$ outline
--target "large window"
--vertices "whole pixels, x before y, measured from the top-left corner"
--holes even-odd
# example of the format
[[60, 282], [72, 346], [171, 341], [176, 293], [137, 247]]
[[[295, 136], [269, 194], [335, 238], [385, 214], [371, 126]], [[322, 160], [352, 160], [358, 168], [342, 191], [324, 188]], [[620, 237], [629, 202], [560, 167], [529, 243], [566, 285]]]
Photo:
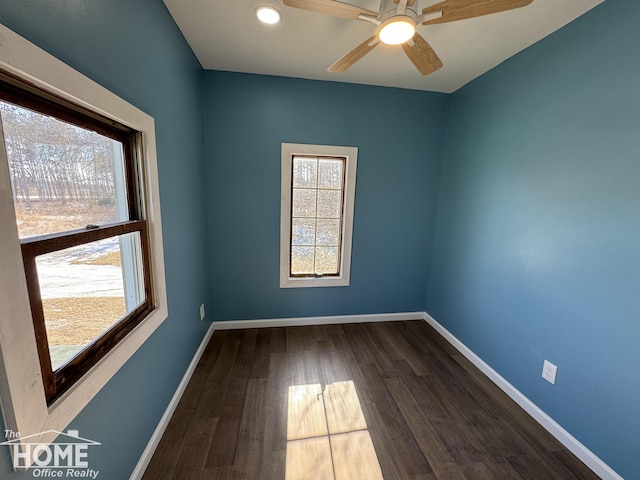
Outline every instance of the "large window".
[[37, 433], [41, 444], [52, 441], [109, 381], [167, 317], [167, 309], [154, 119], [1, 25], [0, 72], [0, 392], [5, 430], [21, 434], [12, 442], [21, 444]]
[[107, 353], [153, 309], [146, 216], [142, 200], [136, 159], [141, 158], [138, 132], [40, 92], [7, 76], [0, 76], [0, 157], [6, 158], [10, 173], [13, 200], [43, 381], [48, 403], [52, 403]]
[[353, 147], [322, 146], [293, 144], [282, 144], [281, 270], [280, 287], [344, 286], [349, 284], [351, 243], [352, 230], [357, 149]]

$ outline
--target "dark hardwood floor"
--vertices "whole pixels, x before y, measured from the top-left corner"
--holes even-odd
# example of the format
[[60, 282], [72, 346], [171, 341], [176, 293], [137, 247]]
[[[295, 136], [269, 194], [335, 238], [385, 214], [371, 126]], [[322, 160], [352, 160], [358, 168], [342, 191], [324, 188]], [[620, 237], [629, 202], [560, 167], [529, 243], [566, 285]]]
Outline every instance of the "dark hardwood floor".
[[[386, 480], [499, 479], [598, 479], [596, 475], [553, 438], [426, 323], [418, 321], [216, 331], [213, 336], [145, 473], [144, 480], [169, 479], [231, 479], [298, 480], [304, 479], [373, 480], [378, 470]], [[305, 428], [325, 429], [329, 424], [329, 435], [292, 441], [292, 417]], [[362, 441], [350, 441], [352, 433], [332, 434], [331, 417], [360, 426], [346, 427], [339, 432], [356, 430]], [[319, 384], [317, 392], [295, 396], [303, 389]], [[302, 407], [316, 401], [322, 408], [311, 411]], [[313, 418], [316, 410], [322, 415], [316, 424]], [[328, 455], [328, 464], [315, 456]], [[366, 445], [370, 436], [375, 452]]]

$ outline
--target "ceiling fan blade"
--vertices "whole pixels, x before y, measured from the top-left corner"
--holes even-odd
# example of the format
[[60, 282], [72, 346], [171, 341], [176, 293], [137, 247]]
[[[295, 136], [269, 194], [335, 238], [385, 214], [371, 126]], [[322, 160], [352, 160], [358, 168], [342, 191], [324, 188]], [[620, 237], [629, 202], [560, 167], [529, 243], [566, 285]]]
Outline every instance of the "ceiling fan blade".
[[377, 18], [378, 16], [378, 12], [373, 11], [337, 1], [335, 0], [283, 0], [283, 3], [288, 6], [315, 12], [322, 13], [338, 17], [358, 20], [360, 15]]
[[530, 4], [534, 0], [446, 0], [424, 8], [422, 14], [434, 13], [442, 10], [442, 17], [424, 21], [424, 25], [443, 23], [481, 16], [518, 8], [524, 7]]
[[411, 41], [403, 43], [402, 47], [407, 56], [422, 75], [429, 75], [442, 67], [443, 65], [436, 53], [423, 37], [416, 33]]
[[366, 40], [329, 67], [327, 70], [333, 73], [338, 73], [344, 71], [355, 63], [376, 47], [380, 43], [376, 35]]

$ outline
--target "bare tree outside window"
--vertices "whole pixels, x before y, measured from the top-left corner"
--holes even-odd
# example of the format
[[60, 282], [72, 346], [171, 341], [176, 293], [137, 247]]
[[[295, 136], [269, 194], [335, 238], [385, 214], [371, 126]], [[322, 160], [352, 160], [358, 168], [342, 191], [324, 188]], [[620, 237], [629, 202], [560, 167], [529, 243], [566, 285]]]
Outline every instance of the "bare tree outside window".
[[[97, 133], [24, 108], [1, 101], [0, 106], [5, 143], [10, 169], [14, 202], [20, 237], [22, 238], [82, 228], [89, 224], [104, 224], [124, 220], [127, 212], [118, 212], [116, 197], [115, 176], [117, 171], [122, 172], [122, 146], [115, 141]], [[127, 199], [119, 199], [121, 204]], [[114, 167], [115, 161], [121, 164]]]

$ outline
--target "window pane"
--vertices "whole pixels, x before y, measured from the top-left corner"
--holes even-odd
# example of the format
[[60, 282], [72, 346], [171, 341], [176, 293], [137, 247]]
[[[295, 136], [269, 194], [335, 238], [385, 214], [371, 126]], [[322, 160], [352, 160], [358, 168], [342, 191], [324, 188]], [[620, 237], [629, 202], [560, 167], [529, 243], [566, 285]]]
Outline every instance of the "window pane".
[[140, 248], [140, 234], [135, 232], [39, 256], [36, 261], [52, 365], [54, 371], [65, 363], [124, 316], [132, 311], [145, 300]]
[[320, 159], [319, 161], [318, 188], [341, 189], [343, 181], [343, 165], [344, 161], [340, 159]]
[[128, 220], [128, 212], [124, 178], [123, 148], [121, 143], [97, 133], [27, 109], [0, 101], [0, 111], [10, 172], [19, 236], [23, 238], [83, 228], [90, 224], [102, 224]]
[[314, 245], [316, 237], [316, 220], [303, 218], [304, 219], [292, 219], [292, 245]]
[[292, 211], [292, 217], [315, 217], [316, 213], [316, 202], [317, 190], [313, 189], [299, 189], [293, 188]]
[[[342, 221], [344, 168], [346, 158], [334, 158], [298, 157], [294, 156], [292, 161], [293, 177], [291, 212], [291, 275], [339, 275], [339, 251], [341, 240]], [[304, 250], [294, 247], [316, 247]]]
[[317, 207], [317, 216], [320, 218], [340, 218], [342, 207], [342, 195], [340, 190], [318, 190]]
[[338, 274], [338, 247], [317, 247], [315, 250], [315, 274]]
[[295, 275], [299, 275], [314, 274], [314, 247], [304, 247], [294, 246], [291, 250], [291, 273]]
[[318, 219], [317, 222], [316, 245], [335, 246], [339, 245], [340, 223], [338, 219]]
[[317, 184], [317, 158], [299, 157], [294, 157], [293, 162], [293, 187], [312, 188], [316, 188]]

